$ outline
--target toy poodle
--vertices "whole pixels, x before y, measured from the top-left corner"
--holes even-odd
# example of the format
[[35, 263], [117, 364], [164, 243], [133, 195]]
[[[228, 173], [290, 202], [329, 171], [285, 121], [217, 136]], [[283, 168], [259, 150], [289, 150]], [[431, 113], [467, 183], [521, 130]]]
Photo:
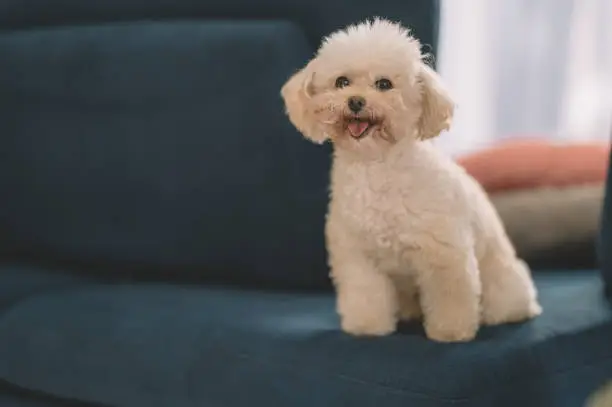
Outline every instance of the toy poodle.
[[391, 334], [400, 320], [422, 319], [427, 337], [435, 341], [452, 342], [473, 340], [481, 324], [490, 325], [527, 320], [541, 313], [530, 271], [524, 262], [518, 259], [499, 218], [484, 191], [463, 169], [436, 149], [429, 140], [448, 128], [453, 115], [454, 105], [438, 76], [426, 63], [426, 57], [421, 54], [419, 41], [400, 25], [383, 19], [375, 19], [338, 31], [325, 38], [316, 55], [305, 67], [290, 78], [281, 90], [289, 119], [305, 137], [319, 144], [329, 139], [334, 146], [330, 201], [325, 231], [331, 277], [335, 286], [342, 329], [349, 334], [374, 336]]

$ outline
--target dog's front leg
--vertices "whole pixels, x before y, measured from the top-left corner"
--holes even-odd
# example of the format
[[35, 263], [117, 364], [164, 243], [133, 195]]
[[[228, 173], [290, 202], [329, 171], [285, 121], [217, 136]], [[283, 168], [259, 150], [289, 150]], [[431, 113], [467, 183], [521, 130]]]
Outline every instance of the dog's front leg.
[[423, 247], [413, 253], [411, 260], [417, 273], [417, 280], [420, 291], [421, 304], [424, 315], [424, 325], [427, 336], [433, 340], [443, 342], [456, 342], [469, 341], [475, 337], [479, 326], [480, 315], [479, 304], [481, 287], [477, 263], [473, 251], [469, 248], [464, 248], [438, 244], [427, 247]]
[[357, 253], [353, 253], [340, 260], [335, 255], [336, 261], [332, 263], [332, 274], [337, 293], [337, 309], [340, 316], [342, 329], [348, 333], [361, 336], [382, 336], [392, 333], [396, 328], [398, 303], [396, 290], [389, 276], [377, 270], [372, 263], [364, 256]]

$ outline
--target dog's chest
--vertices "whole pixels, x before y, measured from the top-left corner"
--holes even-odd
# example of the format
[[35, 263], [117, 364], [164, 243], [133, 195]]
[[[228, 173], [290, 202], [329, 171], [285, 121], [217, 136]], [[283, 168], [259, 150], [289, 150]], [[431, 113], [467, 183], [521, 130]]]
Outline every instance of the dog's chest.
[[411, 231], [411, 225], [412, 221], [405, 197], [407, 192], [406, 185], [399, 185], [395, 180], [384, 173], [359, 173], [345, 179], [342, 185], [336, 185], [340, 190], [335, 191], [337, 209], [349, 228], [370, 248], [385, 252], [400, 252], [408, 242]]

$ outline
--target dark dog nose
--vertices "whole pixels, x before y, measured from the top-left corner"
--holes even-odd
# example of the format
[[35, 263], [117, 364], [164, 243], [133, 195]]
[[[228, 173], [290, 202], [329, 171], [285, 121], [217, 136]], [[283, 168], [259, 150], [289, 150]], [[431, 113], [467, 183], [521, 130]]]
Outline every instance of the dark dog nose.
[[353, 96], [348, 99], [347, 103], [349, 108], [353, 113], [357, 113], [361, 111], [366, 104], [366, 102], [364, 98], [357, 96]]

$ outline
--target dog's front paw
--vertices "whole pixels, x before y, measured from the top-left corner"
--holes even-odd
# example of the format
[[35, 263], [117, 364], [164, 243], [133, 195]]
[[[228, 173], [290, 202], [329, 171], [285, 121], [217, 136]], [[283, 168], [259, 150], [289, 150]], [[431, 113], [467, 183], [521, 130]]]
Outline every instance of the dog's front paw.
[[388, 276], [373, 269], [367, 268], [353, 268], [350, 273], [346, 272], [342, 274], [351, 276], [337, 285], [337, 310], [340, 317], [342, 330], [347, 333], [358, 336], [382, 336], [390, 334], [396, 330], [398, 304], [395, 288]]
[[360, 315], [358, 316], [344, 316], [341, 320], [341, 326], [343, 331], [349, 334], [357, 336], [385, 336], [394, 332], [396, 328], [396, 322], [394, 318], [385, 316], [377, 317], [373, 315]]
[[467, 342], [473, 340], [476, 336], [478, 329], [478, 325], [473, 323], [459, 323], [455, 322], [441, 323], [432, 323], [426, 322], [424, 325], [426, 334], [429, 339], [438, 342]]

